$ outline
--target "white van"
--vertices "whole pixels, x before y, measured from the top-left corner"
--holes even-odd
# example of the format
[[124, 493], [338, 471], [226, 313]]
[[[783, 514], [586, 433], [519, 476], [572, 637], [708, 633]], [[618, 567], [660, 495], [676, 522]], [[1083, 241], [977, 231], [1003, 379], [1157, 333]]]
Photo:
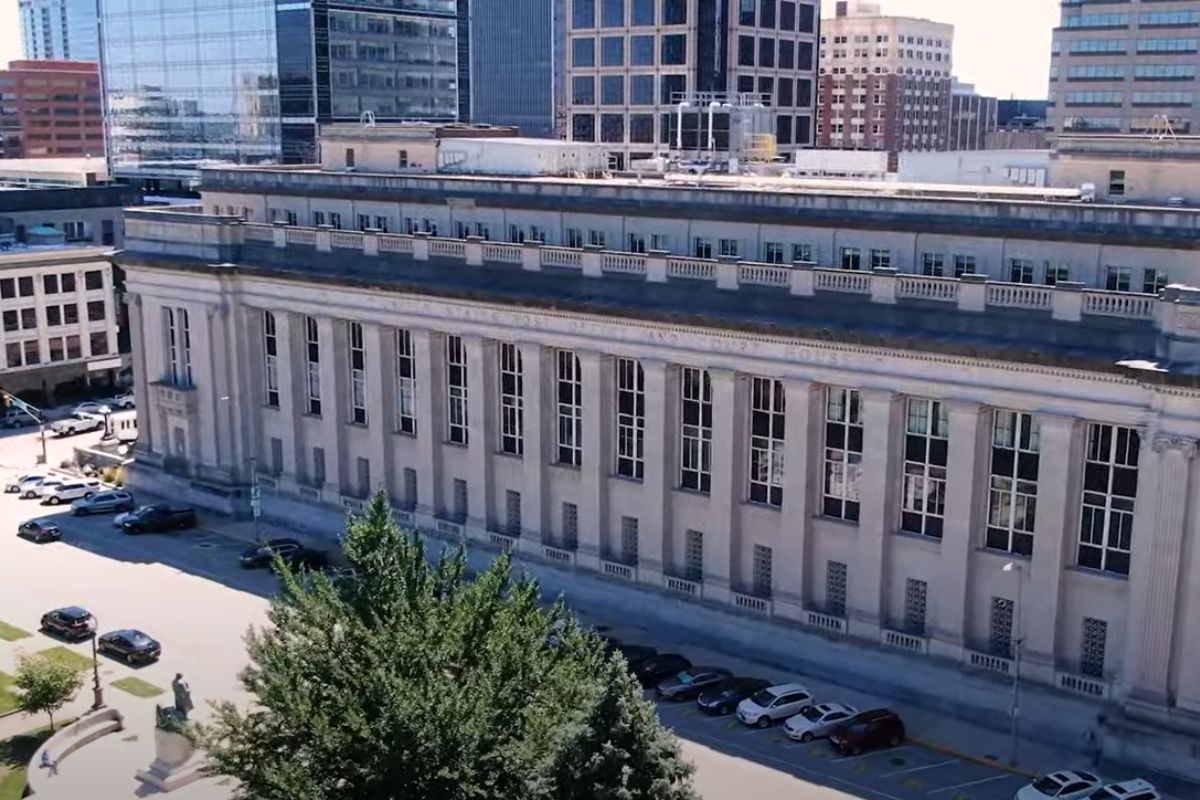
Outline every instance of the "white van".
[[90, 497], [101, 489], [100, 481], [92, 479], [78, 479], [65, 481], [44, 491], [42, 504], [55, 505], [81, 498]]

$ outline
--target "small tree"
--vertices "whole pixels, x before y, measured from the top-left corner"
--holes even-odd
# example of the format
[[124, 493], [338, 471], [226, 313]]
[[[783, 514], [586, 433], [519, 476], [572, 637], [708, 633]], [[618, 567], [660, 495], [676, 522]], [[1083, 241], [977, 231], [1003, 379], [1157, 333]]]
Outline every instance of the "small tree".
[[72, 666], [44, 655], [21, 656], [13, 684], [21, 691], [19, 699], [19, 708], [28, 714], [47, 713], [51, 731], [54, 731], [54, 714], [73, 698], [82, 685], [83, 679], [81, 673]]

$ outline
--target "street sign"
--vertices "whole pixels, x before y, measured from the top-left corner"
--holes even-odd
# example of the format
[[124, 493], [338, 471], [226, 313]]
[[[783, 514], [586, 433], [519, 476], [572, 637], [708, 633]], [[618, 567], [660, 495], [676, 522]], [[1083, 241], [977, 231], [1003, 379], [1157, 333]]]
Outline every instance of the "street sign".
[[253, 519], [258, 520], [261, 516], [261, 491], [259, 486], [256, 484], [252, 486], [250, 496]]

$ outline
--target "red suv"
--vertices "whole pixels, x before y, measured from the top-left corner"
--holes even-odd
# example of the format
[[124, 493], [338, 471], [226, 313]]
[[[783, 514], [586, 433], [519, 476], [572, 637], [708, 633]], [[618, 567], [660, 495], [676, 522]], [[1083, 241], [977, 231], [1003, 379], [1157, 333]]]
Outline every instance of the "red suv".
[[905, 739], [905, 729], [902, 720], [892, 711], [885, 709], [876, 709], [857, 714], [830, 734], [829, 739], [834, 748], [843, 754], [858, 755], [866, 749], [886, 745], [892, 747], [898, 746]]

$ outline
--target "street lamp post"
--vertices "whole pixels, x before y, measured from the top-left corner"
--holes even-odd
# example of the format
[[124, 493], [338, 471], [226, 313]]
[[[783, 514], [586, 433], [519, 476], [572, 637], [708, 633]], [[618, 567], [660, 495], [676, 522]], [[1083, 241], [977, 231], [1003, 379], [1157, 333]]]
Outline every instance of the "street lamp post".
[[91, 641], [92, 645], [93, 687], [93, 702], [91, 710], [96, 711], [104, 707], [103, 691], [100, 680], [98, 662], [98, 633], [99, 629], [98, 620], [93, 614], [93, 621], [96, 627], [93, 632]]
[[1023, 610], [1022, 601], [1024, 565], [1016, 562], [1007, 562], [1002, 571], [1017, 573], [1017, 595], [1014, 611], [1015, 634], [1014, 639], [1014, 664], [1011, 706], [1011, 744], [1010, 765], [1016, 766], [1018, 758], [1020, 694], [1021, 688], [1021, 660], [1023, 640], [1023, 629], [1022, 618]]

